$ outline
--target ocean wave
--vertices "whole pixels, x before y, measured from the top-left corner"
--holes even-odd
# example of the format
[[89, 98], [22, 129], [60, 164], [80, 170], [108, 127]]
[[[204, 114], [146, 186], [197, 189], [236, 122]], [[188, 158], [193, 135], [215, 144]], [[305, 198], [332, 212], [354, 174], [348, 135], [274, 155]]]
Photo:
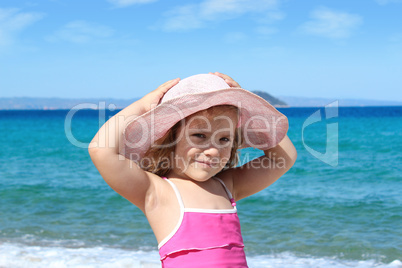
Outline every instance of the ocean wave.
[[[112, 267], [117, 268], [153, 268], [160, 267], [159, 256], [158, 252], [154, 251], [135, 251], [123, 249], [106, 247], [78, 248], [54, 247], [30, 246], [20, 244], [4, 243], [0, 245], [0, 267], [5, 268], [38, 268], [42, 267], [53, 268], [76, 267], [83, 268], [89, 268], [93, 267], [100, 268]], [[306, 256], [297, 256], [291, 253], [281, 253], [273, 255], [263, 255], [248, 257], [247, 260], [250, 268], [258, 268], [295, 267], [299, 268], [318, 267], [333, 268], [352, 267], [365, 268], [369, 267], [392, 268], [402, 268], [402, 261], [396, 260], [388, 264], [380, 263], [373, 260], [342, 260], [337, 258]]]

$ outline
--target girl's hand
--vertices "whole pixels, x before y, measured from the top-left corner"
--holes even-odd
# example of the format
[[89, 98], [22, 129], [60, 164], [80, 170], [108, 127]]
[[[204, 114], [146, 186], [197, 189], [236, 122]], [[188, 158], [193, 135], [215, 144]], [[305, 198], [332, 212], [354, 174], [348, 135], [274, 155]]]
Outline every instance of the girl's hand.
[[180, 80], [180, 78], [176, 78], [168, 81], [159, 86], [158, 88], [144, 96], [140, 101], [142, 105], [143, 113], [147, 112], [152, 109], [152, 106], [157, 105], [168, 90], [177, 84]]
[[229, 76], [228, 75], [217, 72], [213, 73], [211, 72], [208, 74], [213, 74], [218, 76], [225, 80], [226, 83], [231, 87], [238, 87], [240, 88], [241, 86]]

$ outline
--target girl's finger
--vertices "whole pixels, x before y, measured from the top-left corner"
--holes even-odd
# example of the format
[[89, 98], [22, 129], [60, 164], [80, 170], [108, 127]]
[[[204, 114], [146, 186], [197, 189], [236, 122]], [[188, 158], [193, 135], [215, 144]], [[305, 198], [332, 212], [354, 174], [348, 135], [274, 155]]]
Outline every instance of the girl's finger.
[[169, 89], [175, 85], [180, 81], [180, 78], [175, 78], [177, 79], [173, 79], [166, 82], [158, 87], [157, 90], [167, 91]]
[[177, 78], [170, 80], [162, 84], [160, 87], [162, 86], [166, 86], [165, 85], [177, 82], [181, 79], [180, 78]]
[[215, 72], [215, 76], [216, 75], [224, 79], [224, 80], [228, 79], [234, 81], [231, 77], [225, 74], [217, 72]]
[[233, 80], [225, 79], [225, 82], [231, 87], [240, 87], [240, 85], [236, 82]]
[[234, 80], [234, 79], [227, 75], [222, 73], [217, 72], [213, 73], [210, 72], [210, 74], [213, 74], [225, 80], [226, 83], [231, 87], [242, 87], [235, 81]]

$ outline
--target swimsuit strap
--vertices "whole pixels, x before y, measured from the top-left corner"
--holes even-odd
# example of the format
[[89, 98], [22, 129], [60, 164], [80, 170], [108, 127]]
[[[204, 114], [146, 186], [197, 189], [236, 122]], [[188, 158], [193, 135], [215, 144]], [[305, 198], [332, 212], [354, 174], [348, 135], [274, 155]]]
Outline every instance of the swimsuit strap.
[[231, 193], [228, 188], [227, 188], [225, 184], [220, 178], [216, 177], [213, 177], [221, 183], [226, 191], [231, 203], [232, 203], [232, 206], [235, 207], [236, 207], [236, 204], [234, 199]]
[[167, 181], [172, 187], [175, 193], [181, 209], [184, 209], [184, 204], [182, 198], [178, 189], [176, 185], [168, 179], [165, 177], [162, 178]]
[[[175, 193], [181, 209], [184, 209], [184, 204], [180, 193], [176, 185], [171, 181], [165, 177], [162, 178], [167, 181], [172, 187]], [[236, 207], [235, 199], [233, 197], [231, 193], [224, 183], [220, 178], [216, 177], [213, 177], [216, 179], [222, 184], [230, 200], [232, 206], [235, 207]]]

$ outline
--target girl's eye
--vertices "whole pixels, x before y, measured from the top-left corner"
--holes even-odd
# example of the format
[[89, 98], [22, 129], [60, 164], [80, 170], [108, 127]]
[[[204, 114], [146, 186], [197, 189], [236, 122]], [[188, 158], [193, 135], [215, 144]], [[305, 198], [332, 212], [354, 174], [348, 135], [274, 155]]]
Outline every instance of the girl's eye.
[[228, 142], [231, 140], [228, 138], [224, 137], [219, 140], [222, 142]]
[[207, 137], [203, 134], [199, 133], [196, 133], [192, 135], [198, 138], [205, 138]]

